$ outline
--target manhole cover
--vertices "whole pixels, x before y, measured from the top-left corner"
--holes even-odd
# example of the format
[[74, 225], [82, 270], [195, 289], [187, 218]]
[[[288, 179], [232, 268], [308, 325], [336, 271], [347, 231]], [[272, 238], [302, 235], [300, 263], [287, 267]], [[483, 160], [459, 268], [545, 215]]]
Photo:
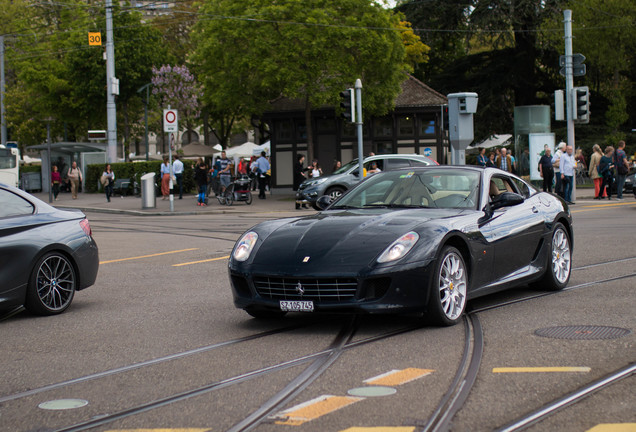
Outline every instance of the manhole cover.
[[588, 340], [607, 339], [613, 339], [622, 337], [631, 333], [630, 329], [606, 326], [563, 326], [559, 327], [549, 327], [535, 330], [535, 334], [539, 336], [560, 339]]

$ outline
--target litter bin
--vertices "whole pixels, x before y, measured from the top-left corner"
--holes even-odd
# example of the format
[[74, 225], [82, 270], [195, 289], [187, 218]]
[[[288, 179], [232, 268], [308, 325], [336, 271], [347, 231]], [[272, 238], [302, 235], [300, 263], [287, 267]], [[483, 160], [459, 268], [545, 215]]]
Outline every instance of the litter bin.
[[155, 173], [148, 173], [141, 176], [141, 187], [142, 209], [156, 208], [155, 179]]

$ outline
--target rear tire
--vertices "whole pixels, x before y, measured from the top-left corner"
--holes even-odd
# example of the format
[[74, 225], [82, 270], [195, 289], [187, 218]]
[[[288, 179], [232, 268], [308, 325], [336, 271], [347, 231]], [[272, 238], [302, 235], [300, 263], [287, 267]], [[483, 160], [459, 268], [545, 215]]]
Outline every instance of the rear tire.
[[457, 324], [460, 320], [464, 312], [467, 300], [468, 278], [467, 268], [460, 252], [455, 248], [451, 246], [445, 246], [442, 250], [433, 276], [427, 311], [432, 322], [438, 325], [449, 326]]
[[547, 259], [545, 272], [543, 278], [539, 281], [532, 285], [544, 290], [556, 291], [561, 290], [567, 286], [571, 273], [571, 252], [570, 239], [567, 231], [562, 223], [556, 223], [554, 227], [552, 236], [550, 254]]
[[32, 271], [27, 290], [25, 308], [32, 313], [39, 315], [55, 315], [63, 312], [70, 306], [76, 289], [77, 279], [75, 270], [69, 259], [64, 255], [58, 252], [49, 252], [41, 257], [36, 263]]

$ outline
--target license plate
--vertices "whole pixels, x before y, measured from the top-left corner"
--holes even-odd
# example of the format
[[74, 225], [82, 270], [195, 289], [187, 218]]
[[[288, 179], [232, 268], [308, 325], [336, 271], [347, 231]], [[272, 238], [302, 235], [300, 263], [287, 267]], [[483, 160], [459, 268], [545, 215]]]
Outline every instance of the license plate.
[[296, 312], [314, 312], [314, 306], [313, 301], [280, 301], [280, 307], [281, 311]]

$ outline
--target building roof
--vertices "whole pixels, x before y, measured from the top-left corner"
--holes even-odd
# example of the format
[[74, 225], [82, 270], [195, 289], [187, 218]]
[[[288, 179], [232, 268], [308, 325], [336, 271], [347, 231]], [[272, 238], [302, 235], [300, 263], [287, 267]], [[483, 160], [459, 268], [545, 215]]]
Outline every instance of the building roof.
[[[415, 107], [438, 106], [447, 104], [447, 98], [411, 75], [407, 75], [407, 79], [401, 83], [402, 92], [396, 97], [396, 108], [405, 107]], [[300, 111], [304, 111], [305, 107], [305, 102], [301, 99], [290, 99], [282, 96], [271, 104], [272, 108], [267, 112]], [[330, 106], [323, 106], [319, 108], [333, 108]]]

